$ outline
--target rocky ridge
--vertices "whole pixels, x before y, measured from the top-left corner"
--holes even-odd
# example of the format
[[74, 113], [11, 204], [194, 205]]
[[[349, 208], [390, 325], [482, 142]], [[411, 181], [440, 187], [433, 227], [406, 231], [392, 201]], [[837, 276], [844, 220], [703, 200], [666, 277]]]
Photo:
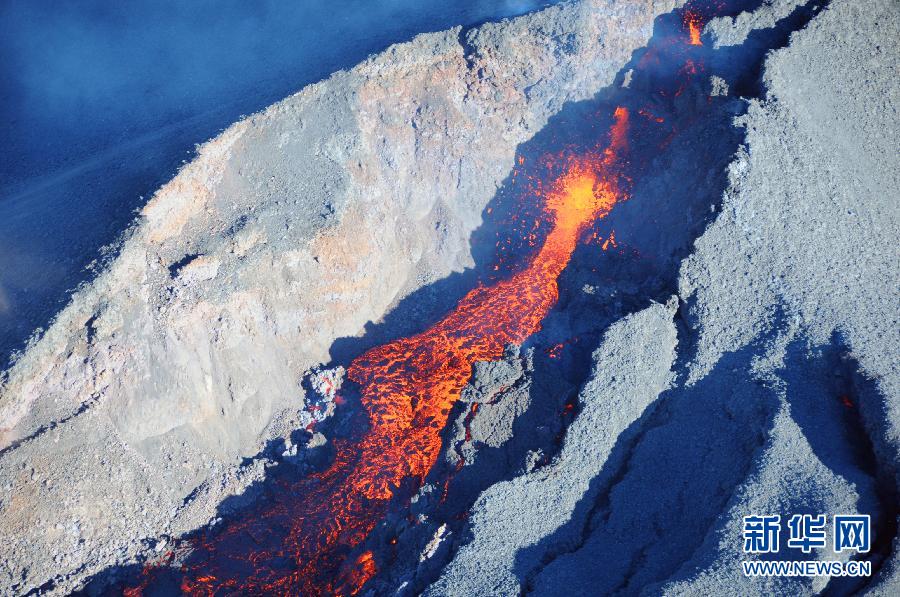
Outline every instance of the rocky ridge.
[[678, 5], [674, 0], [617, 2], [596, 0], [565, 4], [508, 21], [418, 36], [238, 123], [199, 149], [198, 157], [154, 195], [104, 271], [75, 294], [71, 303], [3, 375], [0, 391], [0, 428], [2, 432], [0, 529], [7, 552], [0, 573], [0, 592], [23, 593], [40, 588], [64, 593], [95, 571], [163, 550], [168, 539], [215, 518], [217, 504], [264, 475], [265, 458], [237, 467], [241, 458], [256, 456], [271, 439], [287, 436], [302, 418], [305, 402], [300, 380], [308, 369], [329, 360], [334, 339], [356, 335], [416, 288], [472, 264], [467, 241], [489, 199], [512, 166], [515, 149], [567, 102], [588, 97], [607, 84], [635, 50], [650, 37], [654, 17]]
[[[595, 369], [578, 397], [583, 410], [568, 431], [562, 453], [545, 468], [492, 486], [475, 501], [464, 537], [428, 594], [536, 593], [605, 594], [737, 595], [756, 594], [896, 594], [898, 583], [898, 404], [898, 296], [892, 282], [900, 278], [896, 244], [899, 228], [896, 138], [900, 129], [898, 88], [887, 74], [900, 57], [892, 40], [900, 31], [900, 14], [890, 2], [833, 0], [825, 8], [794, 1], [764, 3], [758, 11], [710, 22], [705, 33], [718, 48], [759, 43], [760, 33], [805, 10], [811, 21], [790, 36], [786, 47], [768, 54], [762, 75], [762, 97], [747, 101], [746, 112], [734, 121], [747, 135], [728, 168], [728, 182], [718, 214], [681, 266], [678, 279], [677, 344], [670, 314], [656, 304], [611, 326], [594, 356]], [[754, 513], [780, 514], [783, 520], [797, 512], [872, 513], [877, 546], [868, 557], [877, 571], [872, 579], [747, 578], [742, 573], [741, 517]], [[581, 437], [580, 425], [594, 416], [593, 435]], [[644, 374], [634, 378], [627, 373], [636, 360]], [[815, 559], [847, 559], [822, 550]], [[634, 335], [652, 330], [652, 339]]]

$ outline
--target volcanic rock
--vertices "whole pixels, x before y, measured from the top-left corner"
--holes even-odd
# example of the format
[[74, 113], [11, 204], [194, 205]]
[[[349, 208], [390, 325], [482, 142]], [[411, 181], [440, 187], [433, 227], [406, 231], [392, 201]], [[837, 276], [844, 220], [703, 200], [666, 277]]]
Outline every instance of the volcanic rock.
[[[268, 441], [283, 436], [301, 420], [306, 398], [296, 382], [305, 371], [332, 358], [328, 351], [336, 339], [355, 336], [418, 288], [473, 264], [467, 241], [489, 199], [512, 168], [516, 146], [537, 132], [567, 102], [587, 98], [611, 83], [617, 71], [650, 36], [654, 17], [680, 4], [675, 0], [584, 0], [466, 31], [458, 29], [417, 36], [237, 123], [198, 149], [200, 154], [150, 199], [104, 272], [74, 295], [71, 302], [3, 375], [0, 391], [0, 501], [0, 524], [6, 552], [0, 570], [0, 593], [23, 593], [41, 587], [63, 593], [105, 567], [135, 561], [147, 535], [179, 535], [215, 518], [218, 503], [252, 485], [271, 463], [261, 456]], [[79, 540], [54, 528], [77, 519], [82, 530]], [[65, 553], [54, 561], [52, 545]]]
[[[700, 36], [721, 63], [666, 98], [646, 97], [631, 117], [695, 127], [667, 139], [633, 185], [633, 195], [609, 216], [616, 229], [579, 245], [558, 281], [559, 301], [533, 338], [493, 362], [478, 362], [442, 436], [442, 459], [359, 545], [381, 567], [366, 589], [380, 593], [445, 595], [546, 594], [899, 594], [898, 497], [900, 493], [900, 299], [898, 117], [899, 12], [895, 0], [770, 0], [736, 16], [712, 20]], [[419, 35], [241, 121], [199, 149], [199, 156], [151, 198], [104, 272], [76, 292], [71, 303], [3, 376], [0, 388], [0, 594], [65, 593], [86, 586], [102, 591], [126, 565], [185, 563], [192, 549], [184, 534], [241, 514], [255, 503], [273, 473], [299, 475], [327, 464], [335, 437], [352, 431], [353, 383], [345, 383], [343, 364], [377, 340], [421, 331], [433, 299], [477, 264], [470, 241], [503, 181], [514, 174], [516, 151], [577, 101], [647, 95], [648, 79], [665, 76], [641, 50], [676, 0], [582, 0], [471, 29]], [[742, 573], [741, 520], [750, 513], [871, 513], [873, 579], [747, 578]], [[848, 559], [819, 549], [816, 559]], [[422, 303], [395, 315], [414, 296]]]
[[[760, 31], [789, 23], [788, 15], [812, 14], [809, 24], [791, 35], [787, 46], [768, 55], [762, 76], [764, 94], [735, 122], [746, 131], [746, 142], [733, 158], [720, 211], [679, 269], [679, 358], [674, 357], [675, 332], [663, 307], [652, 307], [611, 327], [594, 359], [595, 370], [580, 396], [584, 409], [569, 429], [560, 458], [550, 466], [489, 488], [475, 503], [467, 538], [428, 592], [434, 595], [514, 593], [725, 595], [772, 594], [896, 594], [900, 585], [897, 536], [900, 399], [898, 296], [893, 282], [900, 278], [896, 238], [900, 230], [898, 162], [900, 99], [895, 81], [883, 75], [897, 63], [900, 13], [892, 3], [833, 0], [823, 11], [799, 2], [767, 2], [759, 11], [709, 24], [720, 47], [761, 40]], [[742, 572], [741, 518], [752, 513], [780, 514], [783, 520], [795, 513], [872, 513], [874, 534], [881, 534], [881, 547], [868, 556], [876, 571], [873, 579], [745, 577]], [[847, 559], [822, 549], [814, 559]]]

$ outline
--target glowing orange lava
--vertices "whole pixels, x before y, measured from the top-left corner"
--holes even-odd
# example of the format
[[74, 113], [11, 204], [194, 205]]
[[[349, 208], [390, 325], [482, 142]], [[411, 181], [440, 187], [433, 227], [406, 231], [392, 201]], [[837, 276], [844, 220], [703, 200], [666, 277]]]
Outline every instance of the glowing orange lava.
[[703, 18], [698, 12], [686, 11], [684, 14], [684, 22], [689, 34], [689, 45], [700, 46], [702, 45], [701, 37], [702, 29], [704, 25]]
[[374, 555], [371, 550], [367, 550], [356, 559], [354, 569], [348, 573], [341, 586], [336, 589], [336, 593], [343, 595], [356, 595], [365, 583], [377, 573], [377, 567], [374, 560]]
[[[618, 182], [629, 117], [627, 109], [618, 107], [606, 150], [565, 160], [565, 170], [542, 196], [544, 216], [550, 228], [542, 245], [523, 270], [490, 285], [479, 285], [463, 297], [452, 311], [426, 331], [369, 350], [350, 364], [347, 377], [359, 386], [362, 405], [369, 417], [369, 429], [359, 441], [335, 440], [336, 458], [329, 469], [290, 486], [291, 498], [283, 499], [249, 521], [237, 521], [217, 537], [199, 540], [208, 559], [191, 566], [182, 580], [182, 590], [188, 594], [211, 595], [218, 592], [252, 594], [354, 594], [378, 571], [371, 550], [354, 557], [357, 549], [385, 514], [399, 488], [422, 484], [442, 450], [440, 432], [445, 428], [451, 409], [469, 380], [474, 362], [500, 359], [507, 344], [520, 344], [540, 329], [542, 321], [558, 299], [557, 278], [568, 263], [582, 233], [599, 218], [603, 218], [622, 197]], [[240, 539], [255, 546], [236, 557], [220, 544]], [[251, 570], [238, 576], [230, 568], [249, 563]]]

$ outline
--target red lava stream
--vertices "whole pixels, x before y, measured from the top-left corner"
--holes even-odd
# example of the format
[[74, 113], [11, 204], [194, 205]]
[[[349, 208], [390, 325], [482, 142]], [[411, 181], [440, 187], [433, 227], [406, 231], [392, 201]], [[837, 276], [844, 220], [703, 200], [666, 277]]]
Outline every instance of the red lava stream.
[[[349, 364], [347, 375], [358, 387], [361, 404], [369, 425], [358, 439], [334, 439], [334, 461], [326, 470], [295, 480], [274, 480], [278, 487], [261, 506], [233, 518], [220, 529], [204, 530], [187, 541], [194, 550], [174, 573], [184, 593], [194, 595], [278, 594], [283, 595], [355, 595], [378, 571], [378, 557], [364, 545], [367, 538], [393, 505], [421, 485], [438, 460], [449, 414], [469, 380], [474, 362], [499, 359], [509, 344], [520, 344], [541, 329], [542, 322], [559, 299], [558, 279], [587, 229], [626, 197], [618, 181], [623, 180], [630, 117], [627, 107], [617, 107], [605, 149], [564, 153], [549, 160], [555, 173], [548, 184], [533, 185], [523, 198], [540, 207], [539, 222], [547, 232], [542, 244], [519, 270], [505, 278], [483, 282], [467, 293], [447, 315], [423, 332], [370, 349]], [[676, 42], [690, 46], [703, 45], [700, 36], [705, 19], [700, 11], [686, 10], [682, 15], [683, 36]], [[160, 580], [161, 567], [145, 569], [140, 585], [124, 591], [129, 597], [140, 595]], [[698, 69], [686, 54], [674, 96], [678, 96]], [[661, 61], [655, 50], [642, 57], [642, 64]], [[645, 108], [639, 113], [658, 124], [664, 121]], [[534, 247], [536, 227], [526, 237]], [[602, 247], [616, 243], [612, 233]], [[173, 553], [163, 559], [173, 562]]]
[[[378, 570], [371, 551], [358, 552], [362, 543], [385, 514], [399, 486], [413, 482], [421, 484], [437, 460], [448, 415], [470, 377], [474, 362], [500, 359], [507, 344], [520, 344], [540, 329], [542, 321], [558, 299], [557, 278], [568, 263], [583, 232], [599, 218], [605, 217], [622, 196], [618, 182], [622, 153], [625, 149], [629, 115], [626, 108], [618, 107], [605, 151], [565, 158], [565, 170], [538, 199], [550, 228], [541, 248], [521, 271], [490, 285], [479, 285], [464, 296], [452, 311], [426, 331], [369, 350], [349, 364], [348, 377], [359, 386], [362, 405], [369, 418], [369, 429], [358, 441], [335, 440], [336, 457], [329, 469], [288, 485], [288, 494], [251, 516], [229, 524], [219, 533], [203, 533], [195, 542], [196, 554], [183, 569], [181, 591], [194, 595], [233, 594], [355, 594]], [[139, 595], [148, 583], [146, 576], [144, 585], [126, 592]]]

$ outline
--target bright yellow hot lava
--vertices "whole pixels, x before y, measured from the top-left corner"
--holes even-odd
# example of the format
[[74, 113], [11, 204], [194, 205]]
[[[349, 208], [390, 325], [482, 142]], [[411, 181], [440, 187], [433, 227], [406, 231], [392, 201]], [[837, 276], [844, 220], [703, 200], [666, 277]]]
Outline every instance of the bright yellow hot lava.
[[698, 13], [690, 11], [684, 13], [683, 21], [688, 30], [689, 36], [689, 45], [700, 46], [702, 45], [701, 37], [702, 29], [704, 24], [702, 16]]
[[[540, 249], [520, 272], [490, 285], [479, 285], [464, 296], [450, 313], [425, 331], [369, 350], [349, 364], [348, 377], [359, 386], [361, 403], [369, 418], [369, 429], [358, 441], [335, 441], [336, 455], [330, 469], [295, 484], [289, 493], [297, 497], [277, 503], [250, 523], [234, 525], [204, 547], [212, 556], [193, 577], [188, 572], [181, 587], [186, 593], [211, 595], [223, 588], [226, 592], [280, 594], [354, 594], [378, 571], [370, 550], [347, 560], [384, 516], [397, 490], [410, 482], [421, 485], [437, 460], [442, 446], [441, 434], [476, 362], [500, 359], [507, 344], [520, 344], [540, 329], [541, 323], [558, 299], [557, 279], [569, 261], [583, 232], [595, 221], [606, 216], [622, 195], [618, 187], [621, 153], [625, 149], [629, 112], [621, 107], [616, 110], [608, 147], [603, 151], [567, 159], [565, 171], [553, 184], [544, 199], [545, 219], [552, 225]], [[248, 576], [227, 579], [228, 554], [217, 570], [217, 544], [246, 531], [260, 547], [244, 557], [253, 564], [277, 560], [294, 562], [295, 566], [278, 569], [262, 565]], [[277, 547], [269, 547], [260, 535], [288, 520], [289, 527]]]

